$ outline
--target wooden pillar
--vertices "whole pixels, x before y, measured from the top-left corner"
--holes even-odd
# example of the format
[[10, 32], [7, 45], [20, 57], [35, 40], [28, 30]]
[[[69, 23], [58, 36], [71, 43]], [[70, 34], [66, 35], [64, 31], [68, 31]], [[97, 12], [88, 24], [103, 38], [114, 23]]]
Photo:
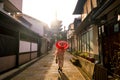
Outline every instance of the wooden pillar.
[[19, 45], [20, 37], [20, 33], [18, 32], [16, 32], [16, 44], [17, 48], [16, 53], [16, 67], [19, 67]]

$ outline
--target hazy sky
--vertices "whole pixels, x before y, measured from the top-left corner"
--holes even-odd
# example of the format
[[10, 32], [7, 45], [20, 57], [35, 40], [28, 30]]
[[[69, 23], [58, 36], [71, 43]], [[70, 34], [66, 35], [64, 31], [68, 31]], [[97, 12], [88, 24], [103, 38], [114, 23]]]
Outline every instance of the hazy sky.
[[63, 27], [64, 26], [68, 27], [69, 24], [73, 22], [75, 15], [73, 16], [72, 14], [75, 8], [77, 1], [78, 0], [23, 0], [23, 13], [24, 13], [35, 18], [48, 24], [49, 26], [51, 22], [51, 21], [55, 19], [57, 14], [57, 19], [60, 20], [62, 20]]

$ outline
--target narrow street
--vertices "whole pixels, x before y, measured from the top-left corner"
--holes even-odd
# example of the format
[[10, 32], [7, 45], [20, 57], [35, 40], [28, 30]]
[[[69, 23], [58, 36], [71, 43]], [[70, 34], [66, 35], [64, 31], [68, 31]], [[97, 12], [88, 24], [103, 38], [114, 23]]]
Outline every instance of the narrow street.
[[[120, 80], [120, 0], [0, 0], [0, 80]], [[58, 53], [62, 54], [57, 54], [57, 58], [61, 60], [57, 63], [59, 63], [59, 71], [63, 65], [62, 72], [58, 71], [58, 64], [56, 64], [54, 54], [56, 46], [58, 49]], [[70, 50], [65, 52], [65, 56], [63, 53], [66, 49]], [[63, 58], [64, 60], [64, 66], [63, 63]]]
[[65, 60], [63, 70], [64, 71], [59, 73], [57, 69], [58, 68], [56, 63], [55, 62], [54, 56], [53, 54], [55, 50], [54, 48], [53, 50], [51, 50], [49, 54], [36, 62], [27, 68], [19, 74], [12, 78], [11, 80], [85, 80], [85, 79], [77, 68], [70, 62], [70, 58], [73, 56], [71, 55], [67, 52], [65, 54]]

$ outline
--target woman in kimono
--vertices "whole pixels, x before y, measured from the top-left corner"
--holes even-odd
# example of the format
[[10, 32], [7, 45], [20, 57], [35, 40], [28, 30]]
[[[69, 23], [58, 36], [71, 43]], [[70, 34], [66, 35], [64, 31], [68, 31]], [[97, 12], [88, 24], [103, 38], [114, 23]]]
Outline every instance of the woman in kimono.
[[55, 58], [56, 62], [58, 65], [58, 70], [62, 71], [62, 69], [64, 61], [64, 57], [65, 49], [63, 48], [59, 48], [61, 49], [57, 48], [55, 52]]
[[55, 57], [56, 63], [57, 63], [59, 68], [57, 69], [61, 71], [62, 71], [62, 69], [64, 61], [64, 55], [65, 51], [68, 47], [68, 43], [65, 41], [58, 41], [57, 40], [56, 45]]

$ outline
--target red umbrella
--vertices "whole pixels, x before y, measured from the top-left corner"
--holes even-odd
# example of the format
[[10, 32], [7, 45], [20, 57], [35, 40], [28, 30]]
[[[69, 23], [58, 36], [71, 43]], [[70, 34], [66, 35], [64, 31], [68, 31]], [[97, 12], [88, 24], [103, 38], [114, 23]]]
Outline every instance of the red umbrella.
[[68, 42], [66, 41], [64, 41], [60, 40], [62, 41], [57, 41], [56, 43], [56, 47], [59, 49], [67, 49], [68, 47]]

